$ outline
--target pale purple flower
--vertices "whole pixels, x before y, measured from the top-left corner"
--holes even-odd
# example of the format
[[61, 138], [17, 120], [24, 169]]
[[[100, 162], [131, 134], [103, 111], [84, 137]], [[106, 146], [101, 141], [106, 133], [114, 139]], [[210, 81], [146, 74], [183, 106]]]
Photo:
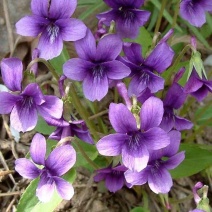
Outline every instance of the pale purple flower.
[[112, 163], [109, 167], [97, 170], [97, 174], [94, 176], [94, 180], [95, 182], [99, 182], [104, 180], [105, 181], [105, 185], [106, 187], [109, 191], [114, 193], [119, 190], [125, 185], [129, 187], [131, 186], [131, 185], [127, 183], [124, 176], [124, 172], [128, 170], [125, 166], [118, 164], [117, 166], [113, 167], [112, 168]]
[[150, 16], [150, 12], [144, 10], [140, 10], [140, 7], [144, 4], [144, 0], [104, 0], [104, 1], [108, 6], [112, 8], [111, 10], [98, 14], [97, 17], [99, 19], [105, 19], [103, 22], [105, 25], [110, 26], [111, 21], [115, 21], [116, 30], [117, 34], [123, 38], [136, 38], [139, 33], [139, 28], [145, 24], [148, 20]]
[[161, 100], [155, 97], [151, 97], [143, 104], [140, 113], [140, 120], [141, 120], [139, 129], [137, 126], [136, 120], [132, 113], [128, 110], [126, 106], [122, 104], [117, 104], [111, 103], [109, 109], [109, 118], [112, 125], [116, 133], [108, 135], [100, 139], [97, 144], [97, 148], [100, 154], [107, 156], [113, 156], [122, 155], [122, 161], [125, 166], [130, 169], [136, 171], [140, 171], [146, 167], [149, 160], [149, 150], [157, 150], [167, 146], [170, 141], [169, 137], [165, 131], [158, 127], [161, 122], [163, 115], [163, 104]]
[[52, 125], [57, 126], [56, 130], [48, 137], [51, 139], [57, 140], [59, 141], [64, 138], [67, 137], [72, 137], [76, 136], [77, 137], [83, 141], [90, 144], [94, 144], [94, 142], [86, 125], [84, 121], [82, 120], [72, 120], [69, 122], [64, 121], [66, 120], [61, 119], [62, 124], [58, 126], [58, 123]]
[[212, 92], [212, 80], [208, 80], [203, 76], [202, 80], [197, 73], [195, 69], [194, 68], [189, 79], [186, 84], [184, 88], [184, 92], [193, 96], [200, 102], [207, 96], [208, 92]]
[[31, 0], [31, 7], [32, 15], [26, 16], [19, 20], [16, 24], [17, 33], [24, 36], [30, 36], [35, 37], [41, 34], [39, 39], [38, 48], [40, 52], [39, 56], [47, 60], [56, 57], [61, 53], [63, 46], [63, 41], [75, 41], [80, 39], [84, 37], [86, 33], [86, 27], [83, 22], [77, 19], [69, 17], [74, 13], [77, 5], [77, 0]]
[[[65, 145], [55, 148], [45, 160], [46, 150], [46, 142], [45, 137], [37, 133], [33, 138], [30, 149], [30, 153], [32, 161], [28, 159], [24, 158], [18, 159], [15, 162], [15, 169], [19, 174], [25, 178], [30, 179], [34, 179], [40, 176], [40, 180], [38, 186], [36, 190], [36, 195], [40, 201], [45, 202], [49, 202], [54, 192], [55, 187], [59, 194], [63, 199], [70, 200], [74, 194], [74, 190], [71, 184], [60, 177], [67, 172], [72, 168], [76, 161], [76, 153], [74, 149], [71, 145]], [[42, 169], [38, 168], [37, 165], [44, 167]]]
[[155, 71], [159, 74], [163, 73], [171, 64], [174, 56], [174, 52], [173, 51], [166, 42], [161, 42], [156, 46], [147, 58], [143, 58], [142, 54], [142, 48], [139, 44], [135, 43], [125, 43], [123, 49], [126, 57], [121, 59], [121, 61], [131, 68], [131, 73], [132, 79], [129, 85], [129, 89], [128, 91], [130, 96], [134, 95], [138, 97], [142, 95], [148, 87], [151, 93], [155, 93], [160, 90], [164, 88], [164, 79], [153, 72]]
[[126, 77], [130, 74], [130, 70], [127, 66], [116, 60], [122, 49], [122, 42], [120, 38], [116, 35], [108, 35], [101, 38], [96, 48], [96, 41], [93, 35], [90, 30], [87, 30], [86, 37], [80, 40], [75, 42], [75, 47], [79, 58], [74, 58], [69, 60], [63, 65], [64, 75], [73, 80], [79, 81], [83, 81], [83, 90], [85, 97], [91, 101], [100, 100], [108, 93], [109, 85], [109, 80], [118, 80], [122, 79]]
[[[179, 132], [177, 131], [171, 131], [167, 134], [170, 136], [170, 145], [162, 149], [153, 151], [150, 152], [150, 159], [148, 163], [147, 167], [140, 172], [137, 172], [129, 170], [125, 172], [125, 177], [127, 182], [133, 185], [142, 185], [148, 182], [150, 189], [154, 192], [158, 194], [159, 193], [168, 193], [170, 190], [173, 184], [172, 178], [168, 170], [174, 169], [175, 168], [183, 161], [185, 157], [185, 153], [183, 152], [177, 153], [179, 148], [181, 136]], [[169, 159], [165, 160], [164, 161], [163, 157], [167, 157]]]
[[206, 11], [208, 11], [212, 12], [212, 1], [210, 0], [182, 0], [180, 4], [180, 14], [183, 19], [187, 20], [190, 24], [195, 26], [197, 27], [201, 27], [206, 21], [206, 14], [205, 16]]
[[175, 114], [174, 110], [176, 110], [180, 108], [184, 103], [186, 99], [187, 95], [183, 90], [183, 89], [179, 84], [175, 83], [173, 83], [173, 84], [169, 89], [163, 102], [164, 102], [164, 113], [162, 121], [160, 125], [161, 128], [168, 132], [173, 128], [177, 129], [179, 131], [187, 129], [191, 129], [193, 125], [189, 120], [183, 118], [176, 115]]
[[61, 118], [63, 109], [63, 103], [60, 99], [55, 96], [47, 95], [43, 95], [37, 83], [29, 83], [22, 91], [22, 86], [21, 84], [23, 76], [23, 67], [22, 63], [19, 59], [15, 58], [9, 58], [7, 59], [3, 59], [1, 63], [1, 68], [2, 78], [4, 82], [7, 87], [11, 92], [0, 92], [0, 114], [10, 114], [10, 120], [11, 126], [15, 129], [19, 131], [25, 132], [31, 130], [36, 126], [38, 117], [38, 113], [45, 119], [52, 118], [50, 117], [57, 119]]

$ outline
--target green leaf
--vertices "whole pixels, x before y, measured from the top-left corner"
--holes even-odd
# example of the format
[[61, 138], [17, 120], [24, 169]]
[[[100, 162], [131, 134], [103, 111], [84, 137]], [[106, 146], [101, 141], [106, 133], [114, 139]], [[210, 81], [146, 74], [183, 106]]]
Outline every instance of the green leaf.
[[182, 19], [181, 20], [182, 22], [187, 25], [187, 26], [194, 34], [199, 40], [200, 41], [201, 41], [203, 45], [207, 48], [211, 49], [210, 45], [209, 44], [202, 34], [200, 33], [198, 29], [190, 24], [186, 21]]
[[51, 126], [49, 126], [43, 118], [39, 116], [37, 124], [35, 128], [35, 132], [36, 131], [42, 134], [46, 135], [50, 135], [55, 129], [55, 127]]
[[54, 68], [58, 74], [62, 75], [63, 73], [63, 65], [69, 58], [70, 60], [70, 57], [66, 48], [64, 47], [62, 52], [61, 53], [58, 57], [54, 58], [51, 60], [49, 60], [50, 63]]
[[[173, 21], [173, 19], [171, 15], [166, 11], [168, 10], [164, 10], [164, 11], [163, 15], [168, 22], [172, 25]], [[161, 7], [161, 4], [159, 0], [151, 0], [152, 3], [159, 11]], [[180, 25], [176, 25], [176, 29], [180, 32], [182, 32], [182, 29], [178, 26]]]
[[96, 0], [95, 3], [96, 4], [94, 4], [90, 7], [87, 8], [87, 10], [84, 10], [86, 11], [82, 13], [78, 18], [82, 20], [84, 20], [90, 16], [94, 11], [105, 5], [104, 2], [103, 2], [100, 0]]
[[[84, 158], [81, 152], [77, 146], [78, 145], [82, 146], [81, 147], [90, 159], [93, 160], [98, 156], [98, 152], [95, 146], [84, 142], [76, 138], [75, 137], [75, 141], [71, 143], [74, 147], [76, 151], [77, 155], [77, 157], [76, 162], [74, 167], [77, 167], [82, 166], [86, 167], [86, 164], [88, 164], [87, 160]], [[78, 143], [76, 146], [76, 142]]]
[[170, 171], [172, 176], [174, 179], [183, 177], [187, 177], [195, 174], [203, 170], [212, 165], [212, 151], [210, 150], [203, 149], [199, 146], [195, 144], [181, 144], [180, 147], [180, 151], [185, 151], [185, 160], [175, 169]]
[[[203, 124], [207, 123], [207, 125], [212, 125], [212, 120], [211, 123], [208, 123], [208, 120], [212, 118], [212, 109], [211, 105], [205, 105], [205, 106], [198, 108], [199, 109], [195, 112], [195, 116], [194, 117], [197, 123], [197, 124], [201, 125], [205, 125]], [[206, 103], [209, 104], [211, 103]]]
[[[17, 207], [17, 212], [51, 212], [59, 205], [62, 200], [62, 199], [56, 191], [56, 189], [52, 197], [49, 203], [43, 203], [39, 201], [36, 195], [36, 190], [39, 180], [38, 178], [31, 182], [23, 194], [21, 198]], [[75, 180], [76, 176], [76, 172], [75, 169], [71, 169], [64, 177], [64, 179], [71, 183]]]
[[140, 32], [137, 38], [135, 39], [123, 39], [127, 42], [134, 42], [139, 43], [142, 47], [142, 55], [146, 55], [147, 51], [148, 51], [152, 44], [152, 37], [148, 31], [147, 31], [145, 27], [141, 27], [140, 30]]
[[151, 212], [147, 209], [142, 207], [138, 207], [134, 208], [131, 210], [129, 211], [132, 212]]

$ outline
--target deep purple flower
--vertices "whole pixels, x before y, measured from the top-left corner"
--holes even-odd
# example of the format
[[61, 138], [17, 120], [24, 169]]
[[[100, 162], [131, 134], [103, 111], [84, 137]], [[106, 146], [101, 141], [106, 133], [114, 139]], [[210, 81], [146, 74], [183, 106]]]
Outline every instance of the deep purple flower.
[[[30, 149], [30, 154], [33, 162], [30, 160], [25, 158], [17, 159], [15, 162], [15, 169], [22, 177], [30, 179], [34, 179], [40, 176], [40, 180], [36, 191], [36, 195], [40, 201], [45, 202], [49, 202], [54, 192], [55, 186], [60, 196], [64, 199], [69, 200], [73, 197], [74, 191], [72, 185], [61, 178], [62, 174], [63, 175], [72, 168], [76, 161], [76, 153], [73, 147], [69, 145], [66, 145], [55, 148], [45, 160], [46, 148], [46, 142], [45, 137], [37, 133], [33, 138]], [[40, 165], [44, 166], [41, 170], [35, 165]]]
[[86, 33], [86, 27], [82, 21], [70, 17], [74, 12], [76, 8], [77, 4], [77, 0], [31, 0], [31, 7], [32, 15], [26, 16], [19, 20], [16, 24], [17, 33], [24, 36], [29, 36], [36, 37], [41, 33], [38, 45], [38, 49], [40, 50], [40, 57], [47, 60], [56, 57], [61, 53], [63, 46], [63, 41], [75, 41], [80, 39], [84, 37]]
[[212, 11], [212, 1], [208, 0], [182, 0], [180, 4], [180, 14], [183, 19], [187, 20], [190, 24], [195, 26], [197, 27], [201, 27], [206, 21], [206, 14], [205, 16], [206, 11]]
[[177, 83], [173, 83], [173, 84], [169, 89], [164, 100], [164, 113], [162, 121], [160, 125], [161, 128], [168, 132], [173, 128], [177, 129], [179, 131], [187, 129], [191, 129], [193, 125], [189, 120], [182, 118], [176, 115], [175, 116], [174, 110], [176, 110], [180, 108], [184, 103], [186, 99], [187, 95], [188, 94], [185, 94], [182, 87], [178, 84]]
[[15, 58], [10, 58], [8, 59], [3, 59], [1, 63], [1, 68], [2, 78], [4, 82], [8, 89], [13, 92], [0, 92], [0, 114], [7, 114], [11, 113], [10, 118], [10, 122], [13, 128], [19, 131], [25, 132], [31, 130], [36, 126], [38, 117], [38, 112], [44, 119], [48, 119], [50, 117], [58, 119], [61, 118], [63, 109], [63, 102], [58, 98], [54, 96], [48, 95], [43, 95], [37, 83], [31, 83], [25, 87], [23, 91], [21, 84], [23, 76], [23, 67], [22, 63], [19, 59]]
[[132, 79], [129, 85], [129, 89], [128, 91], [130, 96], [134, 95], [138, 97], [148, 88], [152, 92], [150, 93], [155, 93], [160, 90], [164, 88], [164, 79], [153, 72], [156, 71], [159, 75], [168, 68], [171, 64], [174, 54], [173, 50], [169, 46], [166, 42], [162, 42], [157, 45], [146, 59], [144, 59], [141, 53], [142, 52], [142, 48], [139, 44], [135, 43], [126, 43], [123, 48], [126, 58], [121, 58], [122, 63], [123, 62], [131, 68], [132, 74], [131, 72]]
[[124, 172], [128, 170], [125, 166], [119, 164], [113, 168], [111, 164], [109, 167], [97, 170], [97, 174], [94, 176], [94, 180], [95, 182], [99, 182], [103, 180], [105, 180], [105, 185], [106, 187], [109, 191], [114, 193], [119, 190], [125, 185], [129, 187], [130, 187], [130, 184], [127, 183], [124, 176]]
[[90, 30], [87, 30], [87, 34], [85, 38], [75, 42], [75, 47], [78, 54], [79, 58], [75, 58], [71, 59], [65, 63], [63, 67], [64, 75], [73, 80], [79, 81], [83, 81], [83, 90], [85, 97], [91, 101], [100, 100], [107, 94], [109, 86], [109, 80], [117, 80], [122, 79], [126, 77], [130, 74], [130, 69], [119, 61], [115, 60], [120, 53], [122, 49], [122, 42], [120, 38], [116, 35], [108, 35], [103, 37], [99, 42], [97, 48], [95, 39]]
[[208, 92], [212, 92], [212, 81], [210, 80], [208, 80], [203, 76], [202, 80], [197, 73], [195, 69], [194, 68], [189, 79], [186, 84], [184, 88], [184, 92], [192, 95], [193, 96], [200, 102], [207, 96]]
[[161, 100], [155, 97], [151, 97], [143, 104], [140, 113], [140, 117], [141, 123], [139, 123], [140, 127], [138, 129], [137, 125], [136, 120], [132, 113], [128, 110], [126, 106], [122, 104], [117, 104], [111, 103], [109, 110], [109, 118], [111, 123], [113, 127], [117, 133], [106, 136], [100, 139], [97, 144], [97, 148], [100, 154], [108, 156], [116, 156], [121, 154], [123, 163], [126, 167], [132, 170], [140, 171], [146, 167], [149, 160], [149, 150], [157, 150], [167, 146], [169, 143], [169, 137], [165, 131], [158, 127], [161, 122], [163, 115], [163, 104]]
[[83, 141], [90, 144], [94, 144], [94, 142], [86, 125], [84, 121], [82, 120], [75, 120], [68, 122], [64, 121], [66, 120], [61, 119], [62, 123], [59, 127], [57, 123], [55, 124], [57, 127], [55, 131], [48, 137], [51, 139], [57, 140], [59, 141], [64, 138], [67, 137], [72, 137], [76, 136], [77, 137]]
[[[177, 153], [179, 148], [181, 134], [177, 131], [172, 131], [168, 134], [170, 137], [170, 145], [164, 148], [159, 150], [153, 151], [150, 154], [150, 159], [146, 168], [140, 172], [136, 172], [129, 170], [125, 172], [125, 177], [127, 182], [133, 185], [142, 185], [146, 183], [148, 181], [149, 186], [152, 191], [158, 194], [159, 193], [168, 193], [172, 187], [173, 183], [170, 173], [167, 171], [175, 168], [183, 161], [185, 157], [185, 153], [183, 152]], [[163, 157], [168, 157], [168, 159], [163, 161]]]
[[103, 22], [105, 25], [110, 26], [111, 21], [115, 21], [117, 34], [123, 38], [136, 38], [139, 32], [139, 27], [143, 26], [148, 20], [150, 15], [150, 12], [142, 10], [140, 10], [140, 7], [144, 4], [144, 0], [104, 0], [104, 2], [113, 9], [110, 10], [97, 15], [98, 20], [99, 19], [105, 19]]

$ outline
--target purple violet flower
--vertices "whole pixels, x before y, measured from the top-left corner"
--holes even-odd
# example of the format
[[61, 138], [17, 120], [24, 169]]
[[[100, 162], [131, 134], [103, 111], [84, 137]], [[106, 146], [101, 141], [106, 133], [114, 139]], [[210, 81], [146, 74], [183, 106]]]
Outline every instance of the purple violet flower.
[[139, 33], [139, 27], [143, 26], [148, 20], [150, 16], [150, 12], [142, 10], [140, 10], [140, 7], [144, 4], [144, 0], [115, 0], [104, 0], [104, 1], [108, 6], [112, 8], [111, 10], [98, 14], [97, 17], [99, 19], [105, 19], [103, 22], [105, 25], [110, 26], [111, 21], [115, 21], [117, 34], [123, 38], [136, 38]]
[[85, 97], [91, 101], [100, 100], [108, 93], [110, 79], [114, 80], [118, 80], [122, 79], [126, 77], [130, 74], [130, 69], [125, 65], [119, 61], [115, 60], [120, 53], [122, 49], [122, 42], [120, 38], [116, 35], [108, 35], [103, 37], [99, 42], [96, 48], [96, 41], [93, 35], [90, 30], [87, 30], [86, 37], [80, 40], [75, 42], [75, 47], [78, 54], [79, 58], [74, 58], [69, 60], [63, 65], [64, 75], [73, 80], [79, 81], [83, 81], [83, 90]]
[[182, 0], [180, 4], [180, 14], [183, 19], [187, 20], [190, 24], [195, 26], [197, 27], [201, 27], [206, 21], [206, 14], [205, 16], [206, 11], [208, 11], [212, 12], [212, 1], [208, 0]]
[[167, 146], [170, 141], [169, 137], [165, 131], [158, 127], [161, 122], [163, 115], [163, 104], [161, 100], [155, 97], [150, 97], [142, 106], [140, 113], [140, 118], [141, 122], [138, 130], [136, 120], [132, 113], [128, 110], [126, 106], [122, 104], [117, 104], [111, 103], [109, 109], [109, 118], [111, 123], [113, 127], [117, 133], [108, 135], [100, 139], [97, 144], [97, 148], [100, 154], [107, 156], [113, 156], [122, 155], [122, 160], [124, 165], [131, 170], [140, 171], [146, 167], [149, 160], [149, 150], [157, 150]]
[[99, 182], [103, 180], [105, 180], [105, 185], [106, 187], [109, 191], [114, 193], [119, 190], [125, 185], [128, 187], [132, 187], [131, 186], [130, 184], [126, 182], [124, 175], [124, 172], [128, 170], [125, 166], [118, 164], [117, 166], [113, 167], [112, 168], [112, 163], [109, 167], [97, 170], [97, 174], [94, 176], [94, 180], [95, 182]]
[[61, 52], [63, 47], [63, 41], [75, 41], [80, 39], [84, 37], [86, 33], [86, 27], [83, 22], [77, 19], [69, 17], [74, 13], [77, 5], [77, 0], [41, 0], [31, 0], [31, 7], [32, 15], [26, 16], [19, 20], [16, 24], [17, 33], [24, 36], [29, 36], [36, 37], [41, 33], [40, 40], [39, 38], [38, 48], [40, 52], [39, 56], [47, 60], [51, 59], [58, 56]]
[[[127, 182], [133, 185], [142, 185], [146, 183], [148, 181], [149, 186], [152, 191], [158, 194], [159, 193], [168, 193], [172, 187], [173, 183], [170, 173], [167, 171], [175, 168], [183, 161], [185, 157], [185, 153], [183, 152], [177, 153], [179, 148], [181, 136], [179, 132], [177, 131], [171, 131], [167, 134], [170, 136], [170, 145], [162, 149], [150, 152], [150, 159], [148, 163], [147, 167], [140, 172], [136, 172], [129, 170], [125, 172], [125, 177]], [[162, 157], [168, 157], [168, 159], [163, 161]]]
[[207, 80], [203, 74], [203, 79], [200, 78], [195, 69], [194, 68], [189, 79], [186, 84], [184, 88], [184, 92], [193, 96], [200, 102], [207, 96], [208, 92], [212, 92], [212, 82], [211, 80]]
[[56, 130], [48, 137], [51, 139], [60, 141], [62, 139], [66, 137], [72, 137], [76, 136], [77, 137], [83, 141], [90, 144], [94, 144], [94, 142], [86, 125], [84, 121], [82, 120], [73, 121], [67, 122], [65, 120], [61, 119], [62, 124], [58, 126], [57, 122], [55, 125], [57, 126]]
[[2, 78], [5, 84], [12, 92], [0, 92], [0, 114], [7, 114], [11, 113], [10, 118], [10, 122], [13, 128], [19, 131], [25, 132], [32, 130], [36, 126], [38, 117], [38, 112], [45, 120], [51, 117], [57, 119], [61, 118], [63, 109], [63, 102], [58, 98], [54, 96], [48, 95], [43, 95], [37, 83], [31, 83], [25, 87], [23, 91], [21, 84], [23, 76], [23, 67], [22, 63], [19, 59], [15, 58], [9, 58], [7, 59], [3, 59], [1, 63], [1, 68]]
[[184, 93], [183, 89], [179, 84], [175, 83], [173, 83], [173, 84], [169, 89], [164, 100], [164, 113], [162, 121], [160, 125], [161, 128], [168, 132], [173, 128], [177, 129], [179, 131], [187, 129], [191, 129], [193, 125], [189, 120], [182, 118], [174, 114], [174, 110], [176, 110], [180, 108], [184, 103], [187, 96], [188, 95]]
[[[30, 154], [33, 162], [30, 160], [25, 158], [17, 159], [15, 162], [15, 169], [19, 174], [25, 178], [30, 179], [34, 179], [40, 176], [40, 180], [36, 191], [36, 195], [40, 201], [45, 202], [49, 202], [54, 192], [55, 187], [60, 195], [63, 199], [70, 200], [74, 194], [74, 190], [71, 184], [67, 182], [60, 177], [72, 168], [76, 161], [76, 153], [74, 149], [71, 145], [66, 145], [55, 148], [45, 160], [46, 148], [46, 142], [45, 137], [38, 133], [33, 137], [30, 149]], [[44, 166], [41, 170], [35, 165], [40, 165]]]
[[154, 73], [155, 70], [159, 75], [164, 71], [171, 65], [174, 54], [173, 50], [169, 46], [166, 42], [162, 42], [157, 45], [145, 60], [141, 54], [142, 50], [140, 45], [136, 43], [126, 43], [123, 48], [126, 58], [121, 58], [121, 61], [131, 68], [132, 74], [131, 72], [132, 79], [129, 85], [129, 89], [128, 91], [130, 96], [134, 95], [138, 97], [148, 88], [152, 92], [150, 93], [155, 93], [160, 90], [164, 88], [164, 79]]

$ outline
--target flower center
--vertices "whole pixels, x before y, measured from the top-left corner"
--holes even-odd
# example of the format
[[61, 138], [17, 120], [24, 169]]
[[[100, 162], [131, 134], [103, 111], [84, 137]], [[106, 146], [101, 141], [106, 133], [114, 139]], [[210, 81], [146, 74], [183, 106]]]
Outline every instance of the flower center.
[[59, 31], [59, 27], [52, 23], [47, 26], [47, 30], [49, 38], [50, 44], [54, 43], [55, 39], [58, 37]]
[[137, 150], [141, 143], [141, 133], [139, 132], [132, 132], [134, 133], [129, 133], [129, 137], [130, 136], [128, 141], [128, 145], [129, 149], [133, 151], [136, 150]]
[[149, 164], [152, 165], [151, 170], [151, 172], [152, 174], [157, 173], [160, 168], [161, 164], [162, 161], [160, 160], [157, 160], [153, 161]]
[[125, 23], [129, 23], [133, 22], [136, 16], [134, 12], [130, 10], [128, 9], [130, 8], [124, 8], [123, 6], [120, 10], [121, 15], [123, 20], [125, 20]]
[[105, 72], [104, 71], [104, 67], [100, 64], [98, 64], [94, 66], [92, 70], [93, 77], [96, 78], [100, 79], [104, 76]]
[[34, 102], [33, 97], [24, 95], [22, 100], [21, 101], [22, 107], [26, 107], [31, 108], [34, 104]]

